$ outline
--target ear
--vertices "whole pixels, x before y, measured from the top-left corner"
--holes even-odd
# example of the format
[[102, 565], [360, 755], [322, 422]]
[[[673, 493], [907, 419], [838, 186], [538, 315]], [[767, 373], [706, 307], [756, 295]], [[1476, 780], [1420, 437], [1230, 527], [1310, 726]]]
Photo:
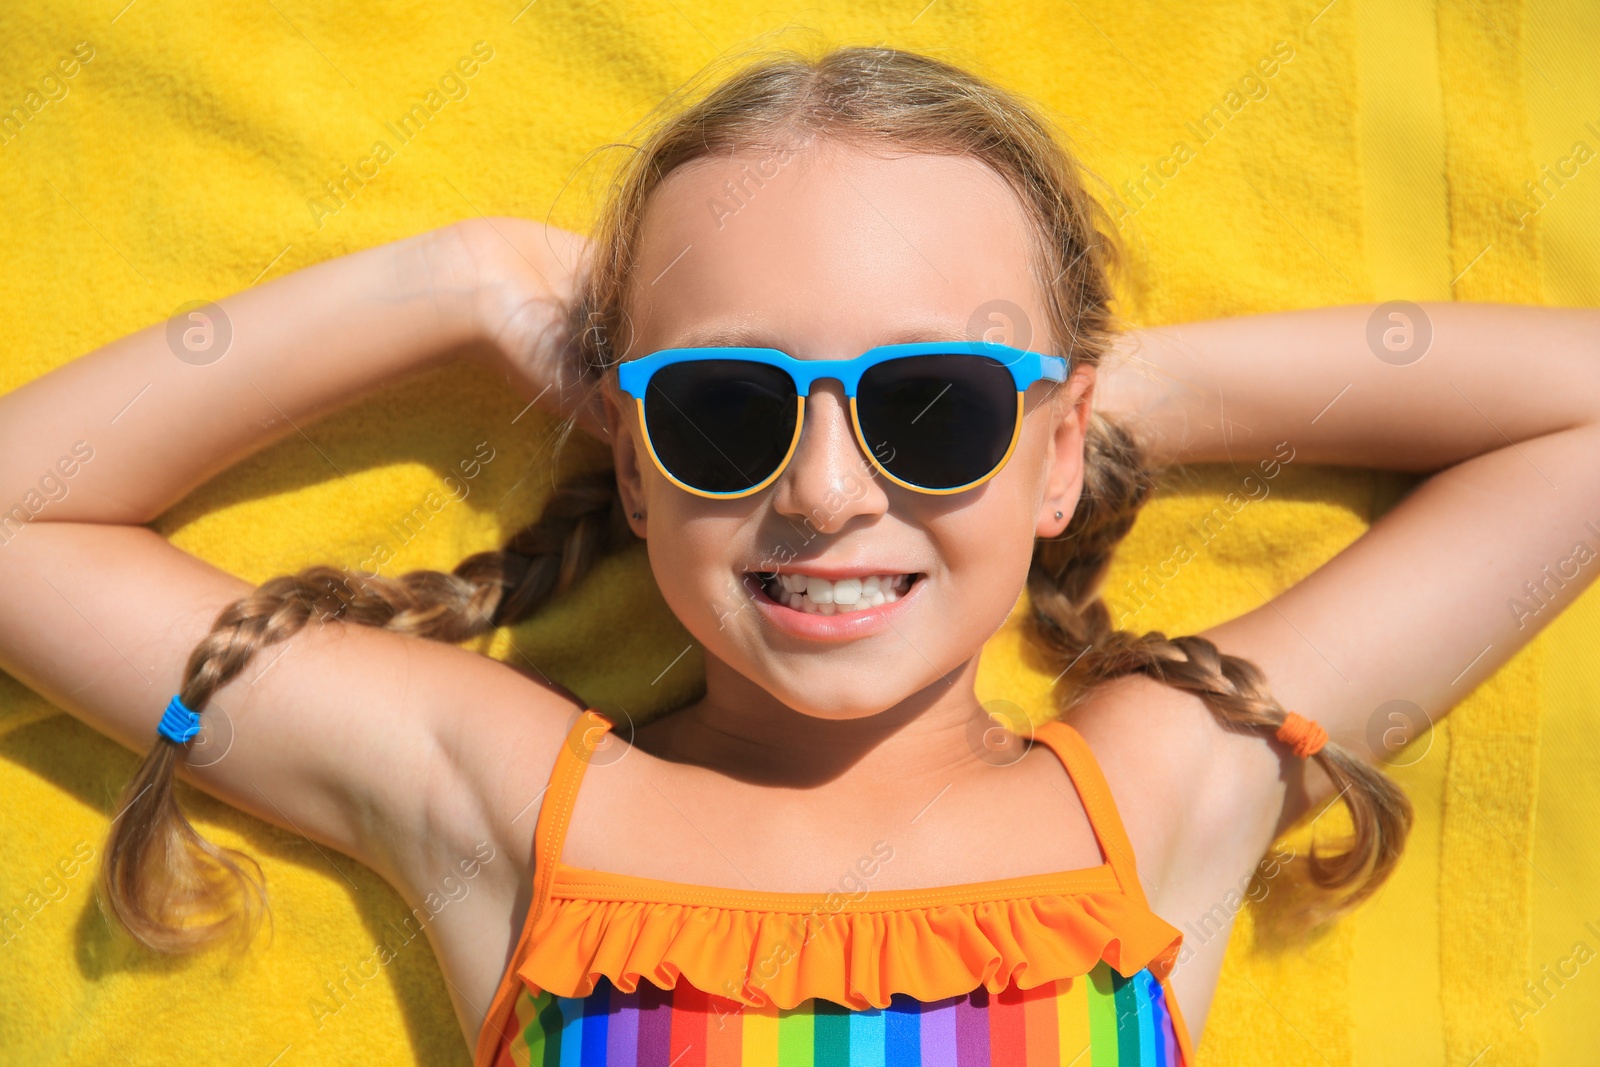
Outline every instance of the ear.
[[621, 499], [630, 528], [641, 539], [646, 538], [648, 512], [645, 503], [642, 468], [643, 458], [643, 444], [637, 433], [636, 400], [607, 387], [602, 390], [604, 414], [608, 439], [612, 446], [615, 472]]
[[1051, 420], [1047, 477], [1044, 494], [1036, 519], [1036, 536], [1047, 539], [1059, 538], [1070, 522], [1081, 495], [1084, 471], [1085, 440], [1091, 413], [1097, 367], [1087, 364], [1077, 364], [1066, 382], [1060, 384], [1042, 405]]

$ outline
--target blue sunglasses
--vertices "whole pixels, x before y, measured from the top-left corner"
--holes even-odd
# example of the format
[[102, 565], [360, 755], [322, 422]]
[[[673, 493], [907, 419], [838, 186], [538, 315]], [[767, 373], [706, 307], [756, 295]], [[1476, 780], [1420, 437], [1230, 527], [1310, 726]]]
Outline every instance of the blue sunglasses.
[[817, 379], [837, 380], [848, 397], [855, 437], [875, 468], [893, 483], [925, 494], [951, 494], [974, 488], [998, 473], [1015, 449], [1023, 423], [1025, 390], [1038, 380], [1066, 381], [1071, 360], [982, 340], [881, 345], [849, 360], [801, 360], [774, 348], [712, 347], [665, 349], [618, 365], [618, 387], [636, 400], [643, 437], [656, 467], [679, 487], [706, 498], [733, 499], [759, 492], [780, 476], [798, 447], [807, 395]]

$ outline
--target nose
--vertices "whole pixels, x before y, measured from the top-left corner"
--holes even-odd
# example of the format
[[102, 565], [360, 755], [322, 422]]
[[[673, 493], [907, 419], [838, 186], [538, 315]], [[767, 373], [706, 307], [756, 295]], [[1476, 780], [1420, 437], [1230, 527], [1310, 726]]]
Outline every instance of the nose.
[[815, 381], [805, 401], [804, 421], [795, 453], [775, 486], [774, 506], [779, 513], [807, 521], [818, 533], [835, 533], [858, 515], [882, 514], [888, 506], [888, 496], [856, 439], [848, 403], [840, 383], [830, 380]]

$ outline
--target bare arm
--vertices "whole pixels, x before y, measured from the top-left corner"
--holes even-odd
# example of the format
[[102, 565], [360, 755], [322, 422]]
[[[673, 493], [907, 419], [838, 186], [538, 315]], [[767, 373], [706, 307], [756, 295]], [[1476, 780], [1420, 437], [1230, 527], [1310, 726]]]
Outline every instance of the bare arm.
[[[1279, 702], [1323, 723], [1334, 742], [1374, 759], [1366, 729], [1375, 709], [1394, 698], [1412, 701], [1436, 722], [1517, 652], [1600, 574], [1600, 310], [1439, 303], [1423, 305], [1432, 331], [1431, 347], [1412, 363], [1380, 359], [1366, 341], [1371, 305], [1299, 311], [1139, 331], [1100, 381], [1096, 396], [1101, 409], [1126, 419], [1162, 462], [1228, 462], [1255, 470], [1284, 441], [1296, 462], [1360, 465], [1435, 473], [1336, 557], [1265, 605], [1204, 632], [1219, 648], [1262, 667]], [[1149, 707], [1137, 732], [1117, 732], [1106, 704], [1085, 727], [1107, 751], [1107, 774], [1129, 790], [1161, 793], [1130, 816], [1130, 833], [1152, 843], [1152, 872], [1165, 864], [1201, 885], [1193, 899], [1171, 904], [1180, 918], [1199, 914], [1250, 871], [1278, 832], [1333, 796], [1324, 774], [1258, 740], [1219, 729], [1197, 699], [1136, 681]], [[1160, 808], [1187, 811], [1190, 825], [1169, 832], [1158, 828]], [[1173, 757], [1152, 777], [1149, 756], [1157, 734]]]
[[1592, 421], [1600, 388], [1600, 310], [1433, 302], [1420, 305], [1423, 319], [1377, 315], [1377, 305], [1355, 305], [1292, 311], [1140, 329], [1124, 337], [1103, 369], [1095, 393], [1099, 410], [1130, 421], [1157, 462], [1251, 464], [1272, 454], [1278, 442], [1289, 441], [1298, 461], [1431, 473], [1500, 448]]
[[[179, 550], [143, 526], [202, 482], [245, 456], [378, 386], [460, 352], [488, 352], [533, 320], [512, 321], [540, 291], [536, 275], [559, 300], [570, 280], [553, 246], [571, 235], [523, 243], [523, 284], [511, 285], [483, 223], [477, 221], [322, 263], [221, 301], [211, 338], [232, 334], [225, 351], [171, 348], [166, 324], [157, 324], [74, 361], [0, 398], [0, 501], [19, 502], [0, 522], [0, 666], [89, 724], [141, 752], [151, 745], [166, 699], [178, 690], [187, 658], [220, 609], [252, 590], [249, 584]], [[208, 791], [262, 818], [357, 855], [394, 880], [419, 860], [397, 854], [397, 842], [434, 839], [415, 833], [429, 811], [446, 810], [462, 818], [451, 838], [481, 832], [481, 812], [461, 787], [485, 731], [460, 729], [501, 708], [564, 708], [569, 701], [472, 652], [360, 627], [315, 626], [265, 651], [211, 700], [208, 720], [229, 726], [226, 757], [182, 772]]]
[[1370, 305], [1304, 310], [1141, 330], [1132, 336], [1096, 389], [1100, 410], [1127, 419], [1159, 462], [1231, 462], [1247, 468], [1292, 449], [1295, 461], [1437, 472], [1339, 556], [1265, 606], [1206, 632], [1223, 647], [1264, 667], [1281, 702], [1323, 722], [1335, 740], [1366, 754], [1365, 723], [1373, 708], [1396, 696], [1414, 701], [1437, 719], [1514, 654], [1586, 587], [1600, 567], [1585, 568], [1545, 597], [1548, 607], [1524, 618], [1507, 606], [1583, 541], [1600, 554], [1600, 536], [1585, 525], [1600, 515], [1600, 310], [1434, 302], [1422, 306], [1432, 342], [1422, 357], [1369, 346]]

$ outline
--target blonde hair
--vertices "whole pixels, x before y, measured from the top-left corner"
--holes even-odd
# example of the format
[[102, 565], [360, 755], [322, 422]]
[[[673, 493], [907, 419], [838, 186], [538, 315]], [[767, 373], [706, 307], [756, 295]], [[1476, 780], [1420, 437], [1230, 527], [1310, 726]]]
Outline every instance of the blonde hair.
[[[978, 77], [934, 57], [883, 47], [842, 47], [811, 57], [787, 49], [763, 56], [659, 122], [619, 169], [594, 238], [592, 262], [565, 321], [563, 343], [591, 397], [628, 350], [627, 292], [638, 254], [644, 210], [650, 196], [673, 170], [693, 160], [757, 148], [781, 148], [811, 136], [982, 160], [1011, 185], [1032, 224], [1035, 273], [1043, 293], [1050, 335], [1080, 363], [1099, 363], [1117, 330], [1110, 279], [1121, 261], [1114, 228], [1058, 135], [1021, 100]], [[262, 648], [298, 633], [315, 616], [455, 643], [521, 620], [581, 580], [595, 560], [631, 542], [613, 472], [606, 471], [560, 486], [537, 522], [513, 536], [503, 549], [475, 554], [448, 573], [426, 571], [366, 580], [324, 565], [272, 580], [222, 613], [188, 661], [180, 695], [197, 711]], [[1285, 718], [1258, 668], [1201, 638], [1118, 631], [1098, 592], [1111, 557], [1158, 481], [1127, 430], [1096, 413], [1088, 425], [1083, 496], [1062, 538], [1037, 541], [1027, 583], [1031, 604], [1027, 633], [1056, 668], [1059, 710], [1065, 712], [1098, 683], [1137, 672], [1197, 695], [1226, 726], [1270, 736]], [[102, 886], [112, 912], [136, 938], [155, 950], [184, 951], [214, 941], [231, 926], [250, 928], [266, 903], [258, 868], [243, 855], [206, 843], [192, 828], [172, 794], [179, 746], [159, 739], [123, 795], [124, 812], [110, 830]], [[1411, 820], [1404, 794], [1381, 772], [1331, 742], [1315, 756], [1349, 810], [1355, 832], [1342, 851], [1311, 855], [1300, 917], [1307, 924], [1329, 921], [1371, 895], [1396, 866]]]

